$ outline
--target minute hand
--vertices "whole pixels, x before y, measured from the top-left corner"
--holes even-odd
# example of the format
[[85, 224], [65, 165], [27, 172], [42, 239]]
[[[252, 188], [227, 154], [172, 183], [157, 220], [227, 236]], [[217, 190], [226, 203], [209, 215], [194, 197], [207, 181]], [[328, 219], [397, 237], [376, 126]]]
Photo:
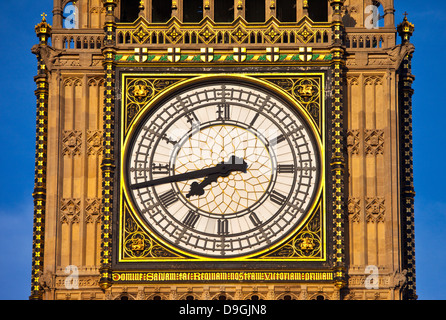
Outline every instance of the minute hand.
[[144, 182], [135, 184], [129, 187], [132, 189], [137, 189], [154, 186], [162, 184], [177, 182], [187, 180], [197, 179], [209, 176], [210, 175], [219, 174], [224, 175], [236, 171], [246, 171], [246, 164], [221, 163], [213, 167], [186, 173], [182, 174], [174, 175], [167, 177]]

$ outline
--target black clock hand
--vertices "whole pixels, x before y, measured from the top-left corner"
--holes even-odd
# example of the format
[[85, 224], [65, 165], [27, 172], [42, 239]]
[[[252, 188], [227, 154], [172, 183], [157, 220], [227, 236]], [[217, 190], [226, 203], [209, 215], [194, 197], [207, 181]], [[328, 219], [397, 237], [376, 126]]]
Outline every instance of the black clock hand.
[[192, 196], [200, 196], [204, 194], [205, 193], [204, 188], [205, 187], [210, 184], [214, 182], [217, 182], [219, 177], [222, 175], [218, 174], [212, 174], [204, 179], [201, 183], [193, 182], [191, 185], [189, 193], [185, 197], [190, 198]]
[[[204, 194], [204, 188], [212, 183], [217, 181], [219, 177], [226, 177], [230, 175], [232, 171], [228, 171], [227, 173], [218, 173], [207, 176], [199, 185], [197, 182], [192, 182], [190, 190], [186, 197], [189, 198], [193, 196], [200, 196]], [[237, 164], [235, 163], [241, 164], [241, 169], [243, 170], [236, 170], [246, 173], [247, 168], [247, 164], [243, 159], [232, 156], [228, 162], [226, 163], [233, 164]]]
[[153, 180], [135, 184], [130, 187], [132, 189], [137, 189], [159, 185], [169, 183], [182, 181], [187, 180], [202, 178], [220, 171], [222, 169], [216, 165], [215, 167], [203, 169], [201, 170], [189, 172], [182, 174], [174, 175], [167, 177]]
[[144, 182], [135, 184], [129, 187], [132, 189], [138, 189], [146, 187], [156, 186], [157, 185], [188, 180], [197, 179], [210, 176], [216, 174], [220, 176], [225, 176], [229, 175], [232, 171], [241, 171], [246, 172], [247, 166], [243, 159], [238, 158], [234, 157], [231, 157], [229, 162], [223, 162], [213, 167], [186, 173], [182, 174], [174, 175], [167, 177]]

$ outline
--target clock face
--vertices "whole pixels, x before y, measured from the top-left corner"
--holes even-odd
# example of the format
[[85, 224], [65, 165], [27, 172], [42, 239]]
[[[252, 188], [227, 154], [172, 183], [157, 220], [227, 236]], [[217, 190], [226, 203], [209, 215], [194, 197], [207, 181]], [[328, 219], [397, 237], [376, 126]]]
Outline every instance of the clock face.
[[124, 170], [127, 191], [133, 202], [133, 207], [150, 230], [166, 243], [184, 252], [203, 257], [218, 258], [231, 258], [250, 255], [272, 247], [292, 233], [308, 215], [319, 191], [321, 166], [319, 145], [313, 131], [295, 108], [269, 92], [251, 85], [235, 83], [229, 81], [197, 85], [168, 98], [142, 115], [125, 147], [126, 155]]

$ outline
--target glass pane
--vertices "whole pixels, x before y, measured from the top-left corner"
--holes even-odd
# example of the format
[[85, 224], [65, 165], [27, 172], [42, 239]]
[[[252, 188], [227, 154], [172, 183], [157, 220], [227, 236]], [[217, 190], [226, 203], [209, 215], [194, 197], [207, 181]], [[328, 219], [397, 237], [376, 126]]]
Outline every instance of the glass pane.
[[264, 22], [265, 20], [265, 1], [257, 0], [246, 0], [245, 3], [245, 19], [249, 22]]
[[296, 7], [296, 0], [277, 0], [276, 9], [276, 14], [279, 21], [284, 22], [296, 22], [297, 18]]
[[234, 19], [234, 1], [232, 0], [214, 0], [214, 21], [219, 22], [232, 22]]
[[125, 0], [121, 2], [121, 17], [120, 21], [123, 22], [133, 22], [138, 18], [139, 14], [139, 5], [140, 1], [138, 0]]
[[328, 20], [328, 1], [326, 0], [311, 0], [313, 1], [309, 1], [309, 15], [310, 19], [316, 22], [327, 22]]
[[183, 0], [183, 22], [199, 22], [202, 20], [203, 16], [203, 0]]
[[152, 22], [155, 23], [159, 23], [166, 22], [171, 18], [172, 6], [172, 1], [170, 0], [152, 0]]

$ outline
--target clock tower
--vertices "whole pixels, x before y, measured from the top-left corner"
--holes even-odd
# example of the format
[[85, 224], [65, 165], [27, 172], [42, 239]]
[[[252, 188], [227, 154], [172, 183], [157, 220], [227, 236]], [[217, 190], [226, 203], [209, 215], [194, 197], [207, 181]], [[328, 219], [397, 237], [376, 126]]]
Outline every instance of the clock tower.
[[35, 29], [40, 42], [31, 49], [38, 61], [36, 80], [37, 114], [32, 273], [30, 299], [155, 300], [384, 300], [415, 299], [414, 200], [412, 150], [412, 82], [411, 62], [414, 46], [409, 42], [415, 28], [406, 17], [396, 26], [393, 1], [321, 0], [240, 0], [142, 0], [114, 0], [70, 1], [54, 0], [52, 27], [44, 15]]

